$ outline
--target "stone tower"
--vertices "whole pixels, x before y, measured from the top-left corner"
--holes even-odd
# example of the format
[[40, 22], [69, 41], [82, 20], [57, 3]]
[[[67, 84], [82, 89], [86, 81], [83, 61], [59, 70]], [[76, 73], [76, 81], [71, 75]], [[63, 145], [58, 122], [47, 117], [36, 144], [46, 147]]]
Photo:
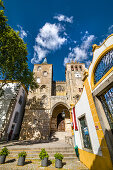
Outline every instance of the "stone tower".
[[72, 63], [67, 63], [66, 66], [66, 72], [65, 70], [66, 78], [66, 94], [68, 98], [69, 102], [75, 104], [79, 98], [83, 89], [83, 80], [82, 82], [83, 75], [85, 68], [85, 64], [83, 63], [72, 62], [74, 61], [70, 62]]
[[[53, 73], [52, 64], [47, 64], [46, 58], [42, 64], [36, 64], [35, 63], [33, 72], [36, 79], [39, 85], [39, 88], [35, 90], [37, 91], [31, 92], [29, 91], [25, 110], [25, 114], [21, 130], [20, 137], [21, 140], [34, 140], [45, 141], [49, 140], [50, 133], [58, 131], [63, 131], [68, 133], [68, 135], [71, 134], [71, 126], [69, 108], [70, 110], [70, 104], [75, 104], [81, 94], [83, 87], [82, 76], [86, 65], [75, 62], [70, 63], [66, 64], [66, 81], [53, 81]], [[62, 112], [65, 111], [65, 120], [62, 116]]]

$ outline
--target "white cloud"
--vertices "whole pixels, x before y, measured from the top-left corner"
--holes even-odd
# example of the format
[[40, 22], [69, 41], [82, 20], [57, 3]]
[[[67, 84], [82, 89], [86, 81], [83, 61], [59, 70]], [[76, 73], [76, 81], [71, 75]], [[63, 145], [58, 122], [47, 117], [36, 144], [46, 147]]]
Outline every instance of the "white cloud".
[[22, 39], [25, 39], [23, 38], [27, 37], [27, 31], [26, 33], [24, 29], [23, 31], [23, 27], [19, 25], [16, 26], [19, 28], [19, 34]]
[[73, 23], [73, 16], [69, 17], [68, 17], [64, 15], [60, 14], [56, 16], [54, 16], [54, 19], [57, 19], [58, 21], [62, 21], [70, 23]]
[[38, 63], [39, 62], [44, 58], [45, 58], [47, 54], [51, 51], [57, 50], [58, 49], [64, 44], [67, 39], [65, 37], [61, 37], [59, 34], [63, 31], [64, 31], [64, 28], [60, 26], [62, 25], [60, 25], [47, 23], [39, 30], [39, 33], [36, 38], [35, 41], [36, 41], [36, 45], [34, 47], [34, 57], [31, 61], [34, 65], [34, 61]]
[[84, 60], [87, 60], [88, 59], [88, 55], [92, 54], [88, 51], [91, 46], [92, 42], [95, 38], [95, 36], [93, 35], [89, 35], [88, 31], [86, 31], [84, 36], [83, 36], [81, 40], [82, 40], [82, 42], [80, 46], [78, 46], [74, 47], [68, 55], [69, 56], [65, 58], [64, 61], [64, 65], [67, 63], [73, 61], [71, 60], [75, 61], [75, 60], [80, 62]]
[[113, 33], [113, 25], [111, 25], [108, 29], [108, 31], [110, 34]]
[[102, 36], [103, 37], [105, 38], [101, 39], [103, 40], [99, 42], [99, 45], [102, 45], [106, 38], [107, 37], [111, 34], [113, 34], [113, 25], [112, 25], [108, 27], [107, 33]]
[[88, 59], [85, 63], [86, 67], [89, 68], [91, 61], [89, 60]]
[[[36, 46], [35, 44], [34, 49], [34, 56], [31, 60], [31, 63], [38, 63], [47, 55], [49, 51], [44, 49], [39, 46]], [[38, 56], [38, 57], [37, 58], [37, 56]]]

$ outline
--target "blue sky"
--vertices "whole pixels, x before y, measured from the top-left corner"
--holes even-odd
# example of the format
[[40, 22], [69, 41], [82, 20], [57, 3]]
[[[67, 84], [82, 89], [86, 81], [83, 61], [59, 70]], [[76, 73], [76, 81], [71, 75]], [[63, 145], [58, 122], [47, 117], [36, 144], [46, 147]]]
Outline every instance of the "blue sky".
[[97, 44], [98, 45], [102, 43], [105, 38], [113, 32], [113, 0], [98, 0], [93, 1], [89, 0], [84, 1], [82, 0], [34, 0], [14, 0], [6, 1], [4, 0], [4, 4], [6, 9], [5, 14], [8, 18], [8, 24], [15, 30], [20, 30], [20, 35], [23, 39], [26, 44], [27, 42], [28, 54], [28, 63], [31, 70], [33, 69], [33, 63], [42, 63], [43, 59], [46, 57], [49, 64], [53, 64], [53, 80], [65, 80], [65, 63], [71, 61], [72, 59], [81, 62], [85, 62], [87, 68], [92, 58], [92, 44]]

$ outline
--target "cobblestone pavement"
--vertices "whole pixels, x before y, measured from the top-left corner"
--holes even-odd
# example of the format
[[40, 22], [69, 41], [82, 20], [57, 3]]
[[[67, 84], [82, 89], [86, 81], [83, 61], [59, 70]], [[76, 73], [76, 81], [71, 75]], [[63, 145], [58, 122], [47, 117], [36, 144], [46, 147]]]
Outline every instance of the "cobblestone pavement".
[[[6, 162], [5, 164], [1, 164], [0, 166], [0, 170], [42, 170], [40, 169], [44, 170], [42, 169], [47, 170], [55, 170], [55, 169], [57, 170], [58, 168], [55, 168], [55, 164], [53, 159], [52, 163], [50, 160], [48, 167], [41, 167], [41, 161], [37, 160], [31, 160], [33, 161], [27, 160], [26, 161], [26, 162], [24, 166], [17, 166], [17, 160], [8, 158], [7, 157]], [[63, 161], [63, 168], [61, 168], [59, 169], [66, 170], [88, 170], [88, 168], [79, 161], [75, 162], [74, 160], [72, 161]]]

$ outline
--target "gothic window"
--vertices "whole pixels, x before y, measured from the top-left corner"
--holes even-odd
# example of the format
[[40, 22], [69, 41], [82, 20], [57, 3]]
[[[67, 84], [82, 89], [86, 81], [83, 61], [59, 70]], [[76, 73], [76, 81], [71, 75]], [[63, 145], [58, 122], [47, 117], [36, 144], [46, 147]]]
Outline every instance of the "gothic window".
[[15, 115], [13, 122], [16, 123], [17, 123], [19, 114], [19, 112], [16, 112]]
[[40, 71], [41, 70], [41, 66], [38, 66], [37, 71]]
[[43, 77], [44, 75], [46, 77], [48, 73], [46, 72], [48, 71], [44, 71], [43, 73]]
[[37, 77], [37, 83], [40, 83], [40, 79], [41, 78]]
[[94, 84], [95, 84], [109, 71], [113, 66], [113, 50], [112, 50], [108, 52], [100, 61], [96, 68], [94, 75]]
[[18, 102], [21, 106], [22, 102], [22, 96], [21, 95]]
[[82, 136], [83, 142], [83, 144], [84, 148], [91, 149], [92, 149], [90, 139], [89, 133], [86, 120], [85, 116], [83, 116], [83, 117], [79, 119], [80, 123]]

